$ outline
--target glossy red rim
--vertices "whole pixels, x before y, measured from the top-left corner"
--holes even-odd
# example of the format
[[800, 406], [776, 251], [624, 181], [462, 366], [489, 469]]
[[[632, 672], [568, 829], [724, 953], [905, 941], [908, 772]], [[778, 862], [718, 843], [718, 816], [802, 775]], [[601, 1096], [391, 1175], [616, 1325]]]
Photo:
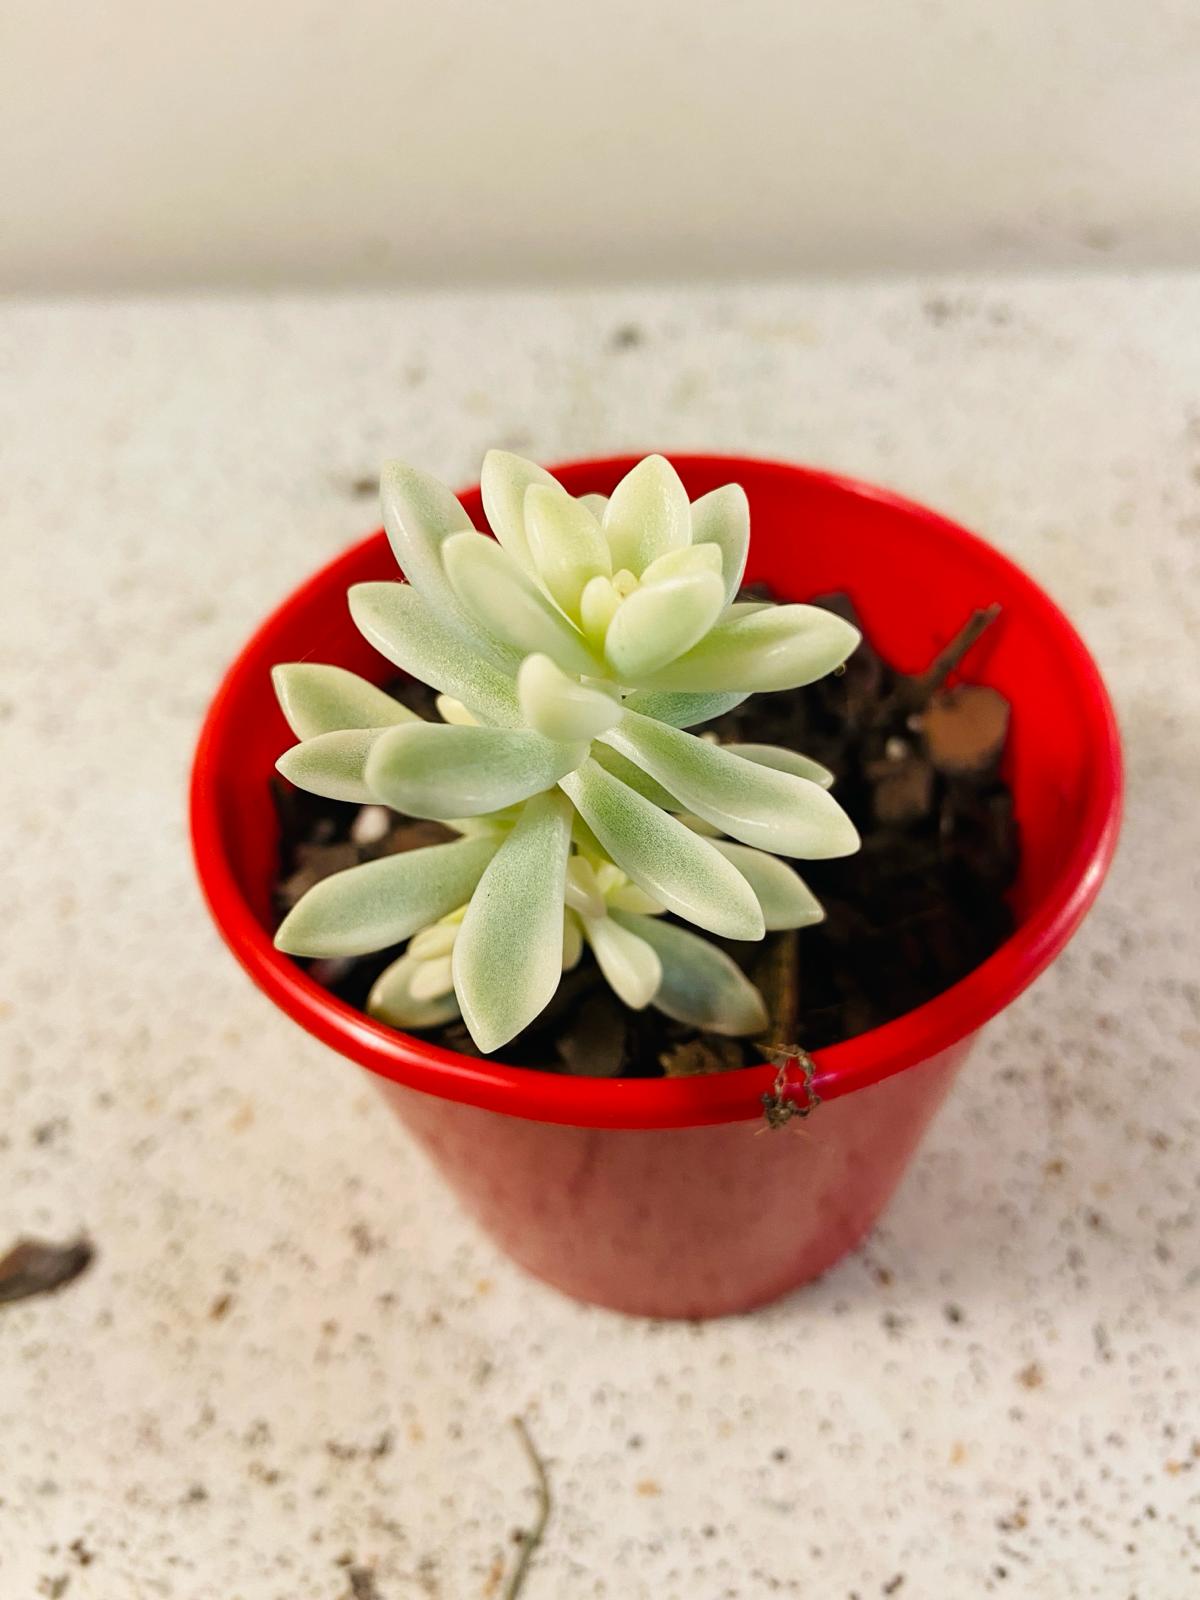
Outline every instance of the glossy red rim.
[[[289, 596], [260, 626], [229, 669], [203, 723], [193, 768], [189, 803], [193, 849], [200, 882], [219, 930], [252, 979], [293, 1018], [322, 1041], [381, 1076], [434, 1095], [525, 1118], [583, 1126], [637, 1129], [683, 1127], [756, 1117], [777, 1073], [770, 1065], [694, 1079], [599, 1080], [568, 1077], [463, 1056], [385, 1027], [332, 996], [275, 948], [242, 892], [223, 848], [217, 800], [219, 772], [237, 756], [237, 731], [229, 714], [231, 694], [247, 674], [265, 673], [277, 658], [272, 639], [287, 613], [323, 590], [344, 590], [341, 571], [378, 532], [335, 558]], [[1074, 672], [1079, 717], [1093, 755], [1095, 783], [1053, 884], [1011, 937], [987, 961], [933, 1000], [876, 1029], [814, 1053], [816, 1090], [824, 1101], [864, 1088], [946, 1049], [982, 1026], [1035, 979], [1069, 940], [1098, 891], [1114, 852], [1120, 823], [1122, 778], [1119, 736], [1112, 708], [1097, 667], [1070, 621], [1037, 584], [993, 547], [953, 522], [902, 496], [854, 479], [758, 458], [671, 454], [675, 463], [719, 467], [735, 478], [740, 469], [804, 476], [851, 495], [885, 503], [924, 524], [924, 534], [969, 544], [1006, 577], [1041, 627], [1052, 631]], [[630, 467], [637, 456], [570, 462], [553, 470], [568, 483]]]

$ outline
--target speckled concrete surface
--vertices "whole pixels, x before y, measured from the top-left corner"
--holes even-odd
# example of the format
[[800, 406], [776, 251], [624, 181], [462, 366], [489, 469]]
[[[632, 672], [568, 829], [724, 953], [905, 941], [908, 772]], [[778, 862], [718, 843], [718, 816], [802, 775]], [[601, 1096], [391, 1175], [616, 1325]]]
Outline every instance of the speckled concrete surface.
[[[90, 1232], [100, 1253], [90, 1272], [54, 1297], [0, 1308], [0, 1592], [6, 1600], [482, 1600], [499, 1595], [512, 1530], [534, 1511], [528, 1471], [507, 1419], [523, 1411], [549, 1464], [556, 1509], [526, 1600], [1072, 1596], [1180, 1600], [1200, 1592], [1200, 995], [1195, 928], [1200, 837], [1200, 280], [1154, 277], [537, 297], [283, 299], [6, 307], [0, 313], [0, 515], [3, 527], [3, 951], [0, 969], [0, 1240]], [[183, 784], [195, 728], [220, 670], [265, 607], [373, 520], [357, 481], [398, 452], [461, 483], [493, 441], [549, 459], [617, 447], [714, 446], [807, 459], [885, 481], [967, 520], [1029, 566], [1074, 614], [1108, 673], [1129, 742], [1129, 824], [1110, 886], [1069, 954], [987, 1034], [878, 1235], [822, 1283], [763, 1314], [701, 1327], [644, 1325], [572, 1305], [521, 1277], [462, 1221], [357, 1072], [296, 1031], [238, 972], [201, 910], [184, 845]]]

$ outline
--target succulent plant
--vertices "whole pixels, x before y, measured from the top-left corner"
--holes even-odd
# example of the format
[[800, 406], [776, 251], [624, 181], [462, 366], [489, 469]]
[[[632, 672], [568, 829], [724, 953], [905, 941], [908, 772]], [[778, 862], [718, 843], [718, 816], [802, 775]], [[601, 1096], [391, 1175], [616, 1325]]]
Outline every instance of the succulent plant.
[[820, 919], [820, 906], [780, 855], [812, 859], [848, 854], [858, 847], [855, 829], [828, 791], [831, 775], [807, 758], [775, 746], [724, 745], [686, 731], [739, 704], [749, 693], [808, 684], [838, 666], [859, 641], [853, 626], [820, 607], [737, 602], [749, 541], [749, 506], [739, 486], [727, 485], [691, 504], [675, 470], [659, 455], [640, 461], [610, 496], [573, 498], [542, 468], [500, 451], [485, 458], [481, 489], [494, 540], [474, 529], [457, 499], [435, 479], [399, 463], [385, 468], [381, 496], [388, 536], [407, 583], [366, 583], [350, 589], [350, 611], [361, 632], [394, 665], [438, 690], [441, 722], [426, 722], [378, 687], [340, 668], [300, 662], [275, 668], [277, 696], [299, 742], [277, 764], [285, 777], [317, 794], [440, 820], [458, 839], [349, 868], [314, 886], [288, 914], [275, 936], [279, 948], [300, 956], [354, 956], [408, 942], [407, 950], [377, 981], [370, 1010], [395, 1026], [432, 1027], [460, 1012], [480, 1050], [497, 1050], [538, 1015], [586, 944], [619, 997], [719, 1032], [754, 1034], [766, 1025], [761, 999], [724, 951], [662, 917], [668, 912], [714, 934], [741, 941]]

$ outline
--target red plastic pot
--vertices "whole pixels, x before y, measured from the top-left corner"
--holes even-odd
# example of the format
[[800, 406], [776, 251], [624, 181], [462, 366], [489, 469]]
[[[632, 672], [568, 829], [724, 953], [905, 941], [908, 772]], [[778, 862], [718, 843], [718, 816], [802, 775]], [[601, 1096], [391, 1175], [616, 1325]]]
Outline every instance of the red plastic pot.
[[[1017, 996], [1061, 950], [1094, 898], [1113, 852], [1119, 823], [1121, 776], [1118, 734], [1101, 677], [1078, 635], [1046, 594], [1004, 556], [946, 519], [885, 491], [800, 467], [732, 457], [673, 456], [692, 498], [735, 479], [751, 498], [753, 536], [748, 575], [793, 600], [838, 588], [850, 591], [870, 638], [900, 670], [920, 670], [976, 607], [998, 600], [1004, 614], [970, 655], [970, 677], [999, 687], [1013, 705], [1007, 776], [1013, 787], [1023, 846], [1012, 937], [987, 961], [939, 997], [882, 1027], [815, 1054], [818, 1106], [803, 1127], [764, 1132], [761, 1098], [775, 1083], [771, 1065], [691, 1080], [591, 1080], [463, 1057], [388, 1029], [332, 997], [271, 944], [270, 889], [278, 844], [267, 776], [291, 737], [275, 704], [268, 671], [273, 663], [302, 657], [339, 663], [382, 682], [394, 670], [360, 638], [343, 601], [349, 584], [397, 575], [382, 532], [364, 540], [321, 570], [267, 619], [231, 668], [204, 722], [192, 777], [192, 830], [198, 872], [218, 927], [253, 979], [302, 1026], [376, 1075], [384, 1095], [482, 1225], [521, 1265], [572, 1295], [631, 1313], [707, 1317], [767, 1302], [823, 1272], [860, 1240], [881, 1213], [981, 1026]], [[610, 491], [635, 458], [578, 462], [555, 470], [571, 492]], [[478, 490], [463, 501], [483, 527]], [[806, 1089], [797, 1076], [788, 1091], [802, 1104]]]

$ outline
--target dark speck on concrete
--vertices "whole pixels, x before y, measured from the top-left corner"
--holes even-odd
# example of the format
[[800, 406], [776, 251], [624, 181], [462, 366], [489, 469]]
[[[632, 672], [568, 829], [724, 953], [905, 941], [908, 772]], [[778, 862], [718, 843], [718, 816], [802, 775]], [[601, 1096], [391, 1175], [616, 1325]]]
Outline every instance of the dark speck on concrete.
[[897, 1574], [882, 1585], [882, 1593], [889, 1596], [897, 1593], [904, 1583], [905, 1579], [904, 1574]]
[[381, 1592], [378, 1588], [372, 1570], [367, 1567], [352, 1565], [347, 1569], [347, 1578], [349, 1586], [347, 1593], [347, 1600], [383, 1600]]
[[611, 338], [611, 347], [616, 350], [626, 350], [639, 347], [645, 342], [645, 333], [637, 324], [629, 323], [618, 326], [613, 332]]

